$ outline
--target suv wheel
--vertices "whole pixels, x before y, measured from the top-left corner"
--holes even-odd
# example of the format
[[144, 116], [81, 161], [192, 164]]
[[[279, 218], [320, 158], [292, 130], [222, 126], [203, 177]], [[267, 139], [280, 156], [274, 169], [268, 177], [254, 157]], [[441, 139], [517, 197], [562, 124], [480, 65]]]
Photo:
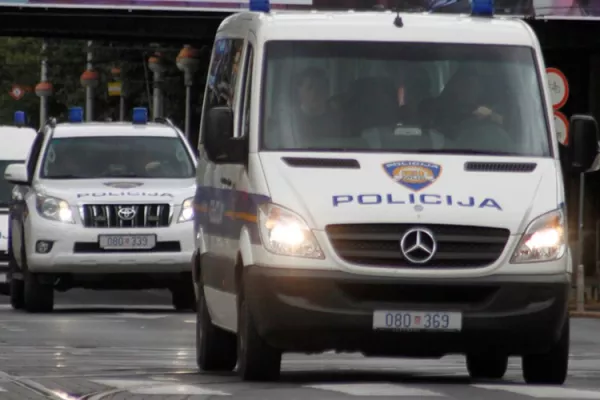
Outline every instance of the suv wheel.
[[567, 317], [562, 330], [561, 335], [557, 343], [546, 354], [535, 354], [523, 356], [522, 362], [523, 376], [527, 384], [534, 384], [561, 385], [565, 382], [568, 372], [569, 351], [570, 343], [570, 325], [569, 318]]
[[234, 334], [223, 330], [212, 323], [203, 293], [199, 297], [197, 306], [196, 335], [196, 355], [198, 368], [202, 371], [231, 371], [235, 368], [237, 361], [236, 342], [236, 338]]
[[508, 356], [495, 354], [467, 354], [466, 359], [467, 369], [471, 378], [474, 379], [501, 379], [506, 374], [508, 363]]
[[27, 312], [35, 313], [44, 312], [52, 312], [54, 305], [54, 289], [53, 284], [45, 283], [40, 281], [41, 275], [27, 271], [24, 271], [24, 307]]

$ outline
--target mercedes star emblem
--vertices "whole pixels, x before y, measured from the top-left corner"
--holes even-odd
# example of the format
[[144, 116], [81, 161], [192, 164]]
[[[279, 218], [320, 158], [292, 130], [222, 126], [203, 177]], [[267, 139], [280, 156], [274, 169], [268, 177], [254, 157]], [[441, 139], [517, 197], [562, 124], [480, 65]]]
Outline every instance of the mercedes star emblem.
[[120, 208], [118, 211], [118, 215], [121, 220], [125, 220], [128, 221], [133, 219], [136, 215], [136, 210], [133, 208], [127, 207], [123, 207], [125, 208]]
[[437, 244], [433, 234], [430, 230], [423, 228], [412, 228], [404, 234], [400, 242], [400, 247], [405, 259], [415, 264], [423, 264], [431, 260], [435, 255], [437, 248]]

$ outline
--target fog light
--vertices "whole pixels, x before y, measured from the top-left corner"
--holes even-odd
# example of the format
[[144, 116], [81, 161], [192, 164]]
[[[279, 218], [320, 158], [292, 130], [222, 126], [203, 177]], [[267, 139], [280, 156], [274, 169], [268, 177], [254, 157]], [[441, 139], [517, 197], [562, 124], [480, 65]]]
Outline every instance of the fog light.
[[51, 251], [53, 245], [53, 241], [37, 241], [36, 246], [36, 252], [38, 253], [45, 254]]

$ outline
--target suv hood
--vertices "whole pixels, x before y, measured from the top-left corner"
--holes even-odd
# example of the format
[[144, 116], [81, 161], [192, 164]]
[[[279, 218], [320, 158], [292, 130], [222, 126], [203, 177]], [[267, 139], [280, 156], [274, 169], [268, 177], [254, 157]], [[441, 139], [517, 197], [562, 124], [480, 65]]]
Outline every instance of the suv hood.
[[328, 224], [351, 223], [403, 223], [450, 224], [497, 227], [509, 229], [513, 234], [522, 233], [531, 219], [561, 206], [563, 201], [560, 167], [556, 159], [542, 158], [426, 154], [407, 154], [321, 153], [299, 153], [267, 152], [260, 155], [272, 202], [288, 208], [302, 216], [312, 229], [323, 230]]
[[54, 196], [72, 203], [108, 203], [118, 201], [129, 203], [141, 202], [148, 203], [159, 203], [170, 202], [175, 200], [180, 201], [194, 195], [195, 181], [194, 177], [186, 179], [133, 179], [129, 180], [119, 179], [61, 180], [43, 180], [38, 183], [35, 188], [38, 193]]

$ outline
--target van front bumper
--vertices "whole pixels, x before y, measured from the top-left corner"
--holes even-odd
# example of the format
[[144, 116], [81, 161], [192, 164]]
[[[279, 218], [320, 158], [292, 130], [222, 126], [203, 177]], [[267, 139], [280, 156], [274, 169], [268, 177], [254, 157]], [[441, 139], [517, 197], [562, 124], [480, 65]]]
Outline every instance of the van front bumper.
[[[249, 266], [246, 277], [246, 296], [252, 317], [261, 336], [272, 346], [286, 351], [317, 352], [330, 350], [359, 352], [375, 356], [441, 357], [447, 354], [491, 351], [517, 355], [546, 352], [558, 340], [561, 330], [568, 317], [568, 295], [570, 283], [568, 274], [524, 276], [488, 276], [484, 278], [452, 279], [410, 279], [359, 275], [338, 271], [308, 270]], [[447, 311], [462, 311], [462, 330], [458, 332], [406, 332], [373, 330], [373, 314], [375, 310], [420, 311], [440, 312]]]

